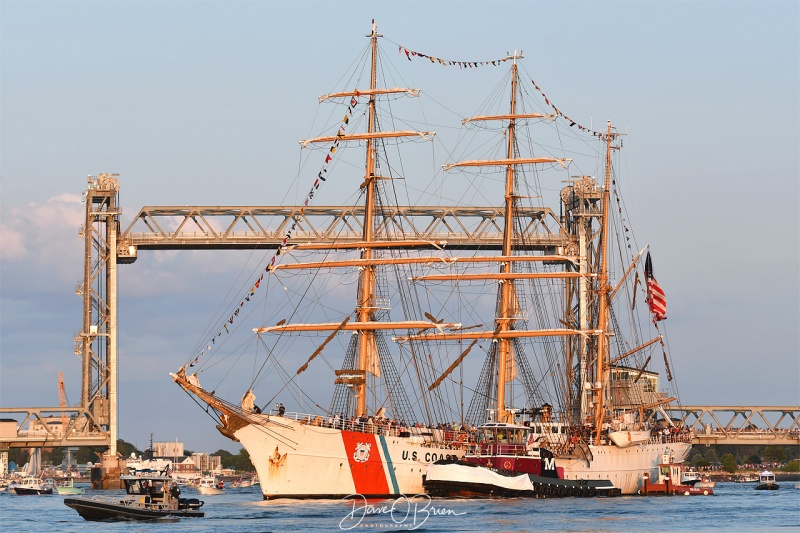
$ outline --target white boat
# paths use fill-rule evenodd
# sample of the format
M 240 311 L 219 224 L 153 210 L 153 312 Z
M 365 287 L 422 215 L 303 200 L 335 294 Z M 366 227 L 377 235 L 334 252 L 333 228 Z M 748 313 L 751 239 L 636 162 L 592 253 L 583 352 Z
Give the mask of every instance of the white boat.
M 15 494 L 20 495 L 49 495 L 54 493 L 54 485 L 36 477 L 27 477 L 9 486 L 9 489 L 14 491 Z
M 78 487 L 74 487 L 74 482 L 72 478 L 68 478 L 68 479 L 56 484 L 55 485 L 58 495 L 80 495 L 85 494 L 85 489 Z
M 759 475 L 758 485 L 755 488 L 755 490 L 778 490 L 780 487 L 776 482 L 774 473 L 772 471 L 764 470 Z
M 340 105 L 345 117 L 322 127 L 322 136 L 303 141 L 302 146 L 323 146 L 322 169 L 313 173 L 304 206 L 316 201 L 336 183 L 338 189 L 351 184 L 358 205 L 328 209 L 342 216 L 349 231 L 339 242 L 323 241 L 304 222 L 305 210 L 285 215 L 277 234 L 285 237 L 265 268 L 258 268 L 229 313 L 213 320 L 221 326 L 197 344 L 200 347 L 172 377 L 174 381 L 218 419 L 217 430 L 246 448 L 260 479 L 263 498 L 339 498 L 356 493 L 366 497 L 389 497 L 423 492 L 422 478 L 427 466 L 441 459 L 463 458 L 470 448 L 471 428 L 487 423 L 515 424 L 524 412 L 529 424 L 540 425 L 538 445 L 551 451 L 566 480 L 608 480 L 625 494 L 636 494 L 645 473 L 657 475 L 658 464 L 664 453 L 682 462 L 691 448 L 692 432 L 676 426 L 663 408 L 676 400 L 661 321 L 666 318 L 666 300 L 654 276 L 649 250 L 637 246 L 622 204 L 614 160 L 621 136 L 608 122 L 599 132 L 582 126 L 554 106 L 532 79 L 518 75 L 521 52 L 488 63 L 510 70 L 502 104 L 492 104 L 492 112 L 462 120 L 465 126 L 493 138 L 463 144 L 493 152 L 444 165 L 446 171 L 460 172 L 452 190 L 462 199 L 458 208 L 426 211 L 418 191 L 432 191 L 427 206 L 448 190 L 436 169 L 420 178 L 399 174 L 404 165 L 388 160 L 401 149 L 401 140 L 433 140 L 432 131 L 380 131 L 380 125 L 404 123 L 402 97 L 418 97 L 421 92 L 377 80 L 394 69 L 379 69 L 387 60 L 377 46 L 381 37 L 374 22 L 363 71 L 359 65 L 344 89 L 319 98 Z M 265 362 L 245 369 L 222 368 L 215 356 L 235 333 L 254 331 Z M 335 384 L 330 405 L 322 406 L 315 386 L 302 386 L 310 366 Z M 281 402 L 274 410 L 256 405 L 255 387 L 264 397 L 276 398 L 276 392 L 297 394 L 299 406 L 316 406 L 287 411 Z M 466 356 L 484 358 L 478 375 L 455 379 Z M 262 302 L 271 325 L 247 324 L 249 308 Z M 200 385 L 201 372 L 224 372 L 225 382 L 211 391 Z M 458 212 L 478 213 L 483 218 L 474 228 L 459 227 L 452 218 Z M 399 221 L 398 212 L 427 221 L 412 230 Z M 447 63 L 401 47 L 401 57 L 429 59 L 434 65 Z M 576 176 L 569 157 L 591 153 Z M 348 148 L 357 148 L 357 161 L 365 165 L 354 177 Z M 577 146 L 553 156 L 554 147 L 569 139 Z M 528 134 L 528 126 L 550 128 L 542 138 Z M 663 355 L 666 380 L 651 368 Z M 522 96 L 534 94 L 538 102 L 523 105 Z M 297 285 L 273 290 L 274 280 Z M 473 395 L 464 413 L 463 394 Z
M 622 448 L 648 443 L 651 438 L 651 430 L 632 430 L 630 431 L 617 431 L 608 433 L 608 437 L 617 447 Z
M 206 476 L 198 480 L 196 487 L 201 494 L 208 495 L 219 495 L 225 493 L 223 482 L 218 480 L 213 477 Z
M 716 483 L 715 481 L 711 481 L 707 476 L 703 476 L 695 469 L 691 467 L 687 467 L 682 470 L 680 482 L 681 485 L 686 485 L 701 488 L 711 488 L 715 487 Z

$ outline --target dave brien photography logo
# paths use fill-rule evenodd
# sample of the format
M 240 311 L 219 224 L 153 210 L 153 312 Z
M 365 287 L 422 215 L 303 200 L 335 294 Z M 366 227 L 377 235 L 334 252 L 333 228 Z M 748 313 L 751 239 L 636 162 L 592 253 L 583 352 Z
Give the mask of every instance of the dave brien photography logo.
M 352 507 L 345 517 L 340 521 L 339 526 L 341 530 L 350 530 L 358 527 L 380 529 L 401 528 L 405 530 L 414 530 L 419 528 L 429 519 L 434 516 L 459 516 L 467 513 L 459 512 L 440 506 L 434 505 L 430 497 L 425 494 L 410 496 L 403 495 L 393 500 L 383 500 L 370 502 L 361 494 L 348 495 L 342 500 L 352 502 Z M 377 517 L 377 522 L 375 518 L 369 519 L 366 517 Z

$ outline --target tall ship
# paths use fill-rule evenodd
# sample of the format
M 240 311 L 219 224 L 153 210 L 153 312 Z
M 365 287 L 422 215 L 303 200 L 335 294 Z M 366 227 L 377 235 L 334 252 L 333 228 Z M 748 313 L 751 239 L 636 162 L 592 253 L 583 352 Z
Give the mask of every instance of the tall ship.
M 665 318 L 665 300 L 654 276 L 648 248 L 639 249 L 622 198 L 615 160 L 623 138 L 609 123 L 599 132 L 583 126 L 560 111 L 521 68 L 522 52 L 487 61 L 451 61 L 398 46 L 403 64 L 416 59 L 455 71 L 506 72 L 481 114 L 441 127 L 458 132 L 453 143 L 422 157 L 419 150 L 436 145 L 437 136 L 401 113 L 419 110 L 405 101 L 421 98 L 421 91 L 386 81 L 400 72 L 379 46 L 382 38 L 374 22 L 360 64 L 342 82 L 347 88 L 320 97 L 320 103 L 338 105 L 319 136 L 302 141 L 322 166 L 297 177 L 310 187 L 304 207 L 341 194 L 346 200 L 323 209 L 338 215 L 339 230 L 322 238 L 311 230 L 304 211 L 290 211 L 280 225 L 282 244 L 262 258 L 229 309 L 213 325 L 172 378 L 213 418 L 220 433 L 245 447 L 258 473 L 264 498 L 390 497 L 423 493 L 423 481 L 436 461 L 471 461 L 512 474 L 516 464 L 549 462 L 539 468 L 568 481 L 605 480 L 626 494 L 637 492 L 644 474 L 655 475 L 663 453 L 682 461 L 690 449 L 691 435 L 674 426 L 663 407 L 676 400 L 666 343 L 658 323 Z M 491 441 L 513 435 L 519 446 L 502 448 Z M 665 383 L 654 368 L 662 356 L 669 376 Z M 500 452 L 513 454 L 499 465 L 491 463 Z

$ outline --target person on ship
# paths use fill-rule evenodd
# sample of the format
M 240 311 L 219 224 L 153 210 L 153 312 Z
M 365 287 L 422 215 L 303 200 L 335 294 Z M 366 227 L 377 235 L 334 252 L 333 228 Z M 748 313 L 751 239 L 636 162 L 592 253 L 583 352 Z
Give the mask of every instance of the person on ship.
M 281 403 L 279 403 L 278 408 L 278 416 L 283 417 L 285 413 L 285 408 L 283 404 Z

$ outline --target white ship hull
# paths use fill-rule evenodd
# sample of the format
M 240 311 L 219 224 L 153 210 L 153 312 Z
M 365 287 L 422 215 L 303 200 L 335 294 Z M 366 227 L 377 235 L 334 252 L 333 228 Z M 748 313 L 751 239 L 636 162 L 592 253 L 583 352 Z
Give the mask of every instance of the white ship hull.
M 262 493 L 265 499 L 286 498 L 341 498 L 356 494 L 368 497 L 388 497 L 423 494 L 422 477 L 428 465 L 442 458 L 463 456 L 463 451 L 440 447 L 425 445 L 419 436 L 404 437 L 367 432 L 345 430 L 311 424 L 288 418 L 262 416 L 260 423 L 251 423 L 233 433 L 247 450 L 259 476 Z
M 648 473 L 651 479 L 657 479 L 657 469 L 663 454 L 671 454 L 675 462 L 683 462 L 691 448 L 691 444 L 684 442 L 650 442 L 621 448 L 613 444 L 605 445 L 589 445 L 592 456 L 592 460 L 588 464 L 582 459 L 574 458 L 556 457 L 556 466 L 564 468 L 564 478 L 569 479 L 606 479 L 611 481 L 615 487 L 621 489 L 623 494 L 636 494 L 641 486 L 644 473 Z

